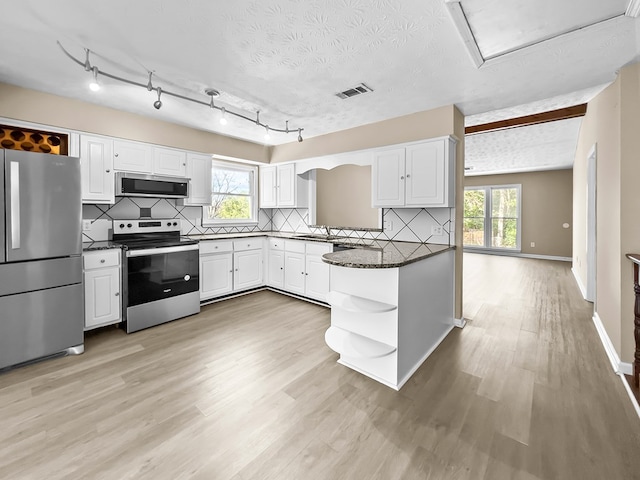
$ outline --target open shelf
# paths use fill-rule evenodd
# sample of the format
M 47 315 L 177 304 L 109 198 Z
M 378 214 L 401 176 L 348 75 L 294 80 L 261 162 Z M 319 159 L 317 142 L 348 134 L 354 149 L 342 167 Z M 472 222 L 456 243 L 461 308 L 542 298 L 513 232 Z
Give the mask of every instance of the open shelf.
M 325 340 L 328 346 L 336 352 L 346 357 L 359 358 L 376 358 L 383 357 L 392 353 L 396 350 L 396 347 L 386 344 L 334 326 L 332 326 L 325 332 Z
M 382 313 L 392 311 L 397 309 L 397 306 L 345 293 L 336 291 L 330 291 L 326 297 L 326 301 L 333 307 L 340 308 L 353 313 Z

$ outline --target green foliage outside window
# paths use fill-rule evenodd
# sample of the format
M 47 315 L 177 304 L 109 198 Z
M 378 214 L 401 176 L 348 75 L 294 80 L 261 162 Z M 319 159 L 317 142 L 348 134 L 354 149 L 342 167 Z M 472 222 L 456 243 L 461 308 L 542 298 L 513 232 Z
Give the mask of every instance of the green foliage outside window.
M 473 246 L 489 248 L 505 248 L 514 249 L 518 248 L 519 187 L 479 187 L 465 190 L 464 203 L 463 241 L 465 246 Z M 490 228 L 490 244 L 487 245 L 485 240 L 486 236 L 485 228 Z

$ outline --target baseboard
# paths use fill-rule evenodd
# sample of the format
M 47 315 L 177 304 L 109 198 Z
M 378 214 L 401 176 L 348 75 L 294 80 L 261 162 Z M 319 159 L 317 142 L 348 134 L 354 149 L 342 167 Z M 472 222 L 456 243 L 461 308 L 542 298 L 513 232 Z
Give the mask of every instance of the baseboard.
M 621 367 L 621 362 L 619 357 L 607 333 L 597 312 L 594 312 L 592 319 L 593 321 L 603 346 L 614 371 L 617 375 L 623 373 Z
M 587 298 L 587 293 L 586 288 L 583 284 L 580 278 L 576 269 L 572 267 L 571 270 L 578 286 L 583 298 L 586 300 Z
M 498 250 L 489 250 L 479 249 L 465 248 L 463 252 L 470 253 L 474 253 L 494 255 L 503 256 L 511 256 L 516 257 L 549 260 L 571 262 L 573 261 L 572 257 L 546 255 L 530 254 L 518 252 L 514 252 Z
M 464 318 L 459 318 L 461 319 L 454 318 L 454 319 L 453 323 L 455 327 L 460 328 L 464 328 L 467 322 L 468 321 Z
M 626 377 L 624 375 L 620 375 L 621 378 L 624 386 L 630 398 L 636 412 L 639 417 L 640 417 L 640 406 L 628 382 Z

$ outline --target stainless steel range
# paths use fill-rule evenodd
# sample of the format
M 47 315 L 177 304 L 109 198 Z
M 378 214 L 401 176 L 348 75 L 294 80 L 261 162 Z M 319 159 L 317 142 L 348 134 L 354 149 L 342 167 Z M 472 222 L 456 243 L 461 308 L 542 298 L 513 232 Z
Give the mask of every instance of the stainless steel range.
M 200 309 L 199 286 L 199 242 L 181 236 L 179 220 L 173 219 L 142 219 L 140 220 L 114 220 L 112 240 L 124 246 L 125 258 L 122 269 L 124 319 L 127 333 L 131 333 L 139 330 L 198 313 Z

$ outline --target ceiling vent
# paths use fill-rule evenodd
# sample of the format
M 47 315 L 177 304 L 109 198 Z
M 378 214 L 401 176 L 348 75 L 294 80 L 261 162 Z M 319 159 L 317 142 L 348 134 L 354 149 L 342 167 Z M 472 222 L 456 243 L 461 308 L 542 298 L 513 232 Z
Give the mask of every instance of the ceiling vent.
M 342 99 L 345 99 L 373 91 L 373 89 L 362 83 L 354 87 L 338 93 L 335 95 Z

